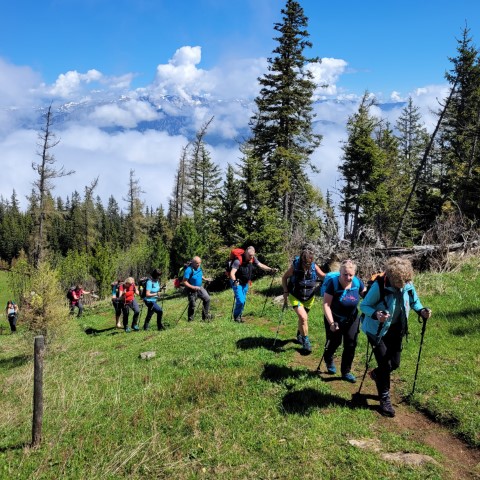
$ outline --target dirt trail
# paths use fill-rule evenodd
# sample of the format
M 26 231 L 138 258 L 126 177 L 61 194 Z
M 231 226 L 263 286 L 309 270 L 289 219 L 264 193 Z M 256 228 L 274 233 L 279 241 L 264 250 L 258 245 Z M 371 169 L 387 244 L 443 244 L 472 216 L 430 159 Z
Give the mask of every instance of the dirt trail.
M 412 407 L 402 402 L 400 398 L 393 396 L 392 400 L 396 411 L 396 417 L 387 419 L 378 413 L 378 420 L 382 427 L 390 429 L 395 432 L 402 433 L 406 432 L 418 442 L 429 446 L 441 454 L 443 459 L 441 463 L 446 473 L 452 480 L 463 479 L 480 479 L 480 451 L 470 447 L 455 436 L 446 428 L 434 422 Z M 344 393 L 357 393 L 361 377 L 355 385 L 340 380 L 338 376 L 326 375 L 325 364 L 321 367 L 322 372 L 319 376 L 326 381 L 330 381 L 333 390 Z M 376 390 L 370 379 L 366 378 L 362 388 L 362 398 L 367 409 L 377 410 L 378 402 L 376 395 Z M 297 352 L 292 363 L 292 367 L 303 366 L 314 372 L 318 365 L 319 359 L 312 356 L 304 356 Z M 395 395 L 395 385 L 391 390 Z

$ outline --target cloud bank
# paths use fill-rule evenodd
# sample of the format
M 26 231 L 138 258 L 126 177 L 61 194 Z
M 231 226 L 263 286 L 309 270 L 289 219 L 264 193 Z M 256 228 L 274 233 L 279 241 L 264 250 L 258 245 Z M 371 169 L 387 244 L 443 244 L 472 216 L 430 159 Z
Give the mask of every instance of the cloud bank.
M 105 203 L 111 194 L 121 204 L 126 193 L 130 169 L 134 169 L 136 177 L 140 179 L 146 204 L 155 207 L 162 205 L 167 208 L 179 157 L 183 147 L 192 139 L 195 131 L 213 117 L 208 133 L 217 139 L 209 148 L 213 160 L 223 168 L 238 161 L 241 156 L 236 142 L 243 140 L 254 107 L 253 100 L 259 91 L 258 78 L 267 72 L 267 59 L 259 58 L 230 61 L 208 70 L 201 68 L 202 50 L 200 46 L 184 46 L 175 51 L 168 63 L 158 64 L 152 83 L 139 88 L 132 88 L 133 72 L 112 78 L 93 68 L 84 73 L 73 70 L 59 75 L 52 85 L 43 84 L 40 74 L 29 67 L 14 65 L 0 58 L 0 148 L 2 152 L 3 177 L 0 192 L 3 198 L 9 198 L 14 188 L 23 208 L 35 177 L 30 163 L 37 160 L 36 153 L 37 134 L 42 124 L 39 120 L 39 109 L 52 104 L 62 121 L 54 126 L 60 142 L 53 152 L 58 164 L 77 171 L 74 176 L 57 179 L 54 194 L 67 198 L 75 190 L 82 194 L 85 186 L 98 176 L 99 182 L 96 192 Z M 348 66 L 344 59 L 324 58 L 321 63 L 309 66 L 318 87 L 315 97 L 316 130 L 323 135 L 323 143 L 312 158 L 322 172 L 313 178 L 322 191 L 335 190 L 339 180 L 337 168 L 341 157 L 341 143 L 345 138 L 345 123 L 358 107 L 358 95 L 337 87 Z M 386 100 L 397 103 L 387 112 L 377 112 L 394 124 L 406 99 L 410 96 L 420 109 L 427 128 L 432 130 L 436 120 L 432 111 L 438 108 L 437 99 L 446 98 L 446 85 L 429 85 L 406 94 L 396 91 L 390 93 Z M 175 134 L 162 127 L 174 121 L 178 123 Z

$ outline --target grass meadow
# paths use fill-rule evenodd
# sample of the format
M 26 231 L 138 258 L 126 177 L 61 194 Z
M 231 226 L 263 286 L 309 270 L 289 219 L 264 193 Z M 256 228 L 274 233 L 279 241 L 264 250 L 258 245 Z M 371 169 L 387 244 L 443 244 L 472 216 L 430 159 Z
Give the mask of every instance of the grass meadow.
M 168 292 L 163 304 L 168 330 L 125 333 L 114 328 L 113 308 L 106 300 L 86 309 L 83 319 L 70 318 L 67 335 L 48 344 L 45 358 L 43 440 L 39 449 L 30 448 L 32 415 L 33 364 L 33 340 L 24 330 L 19 317 L 19 333 L 11 335 L 3 311 L 1 316 L 0 357 L 0 479 L 115 479 L 120 478 L 185 479 L 208 478 L 237 479 L 436 479 L 453 478 L 445 466 L 443 455 L 408 431 L 391 428 L 396 419 L 383 419 L 374 408 L 364 408 L 349 401 L 359 386 L 339 381 L 325 381 L 314 372 L 322 353 L 325 336 L 322 323 L 321 302 L 316 303 L 310 314 L 310 334 L 315 351 L 308 358 L 300 355 L 295 341 L 296 315 L 288 310 L 282 320 L 276 348 L 272 347 L 282 310 L 270 300 L 281 293 L 280 279 L 263 278 L 255 282 L 247 299 L 245 325 L 231 322 L 232 295 L 230 291 L 212 294 L 213 321 L 186 323 L 186 314 L 179 320 L 187 298 Z M 410 397 L 419 348 L 421 326 L 413 312 L 409 318 L 410 336 L 404 347 L 401 368 L 393 374 L 395 395 L 409 399 L 405 408 L 420 410 L 443 425 L 473 448 L 480 446 L 480 289 L 479 260 L 473 260 L 452 273 L 418 275 L 415 281 L 421 300 L 434 311 L 426 330 L 415 395 Z M 378 440 L 382 452 L 408 452 L 429 455 L 436 461 L 414 466 L 386 461 L 378 451 L 356 448 L 348 442 L 355 439 Z M 358 378 L 364 373 L 366 343 L 361 332 L 354 369 Z M 7 299 L 6 273 L 0 272 L 0 298 L 3 306 Z M 147 361 L 139 358 L 140 353 L 153 350 L 157 356 Z M 367 377 L 364 389 L 373 392 L 372 382 Z

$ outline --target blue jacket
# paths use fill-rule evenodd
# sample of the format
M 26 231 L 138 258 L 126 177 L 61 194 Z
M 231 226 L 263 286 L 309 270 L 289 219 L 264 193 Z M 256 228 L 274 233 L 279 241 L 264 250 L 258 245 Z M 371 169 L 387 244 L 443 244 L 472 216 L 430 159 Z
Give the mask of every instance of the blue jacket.
M 381 338 L 388 332 L 396 305 L 396 300 L 394 295 L 389 294 L 395 291 L 394 287 L 385 286 L 385 296 L 383 300 L 380 299 L 380 289 L 378 282 L 374 282 L 360 305 L 360 309 L 364 314 L 361 328 L 363 332 L 372 337 L 376 337 Z M 405 315 L 401 318 L 402 326 L 402 331 L 406 332 L 408 314 L 411 308 L 418 313 L 424 308 L 418 297 L 415 289 L 413 283 L 408 282 L 402 290 L 403 294 L 403 300 Z M 387 319 L 379 331 L 380 320 L 372 318 L 375 312 L 381 310 L 387 311 L 391 316 Z

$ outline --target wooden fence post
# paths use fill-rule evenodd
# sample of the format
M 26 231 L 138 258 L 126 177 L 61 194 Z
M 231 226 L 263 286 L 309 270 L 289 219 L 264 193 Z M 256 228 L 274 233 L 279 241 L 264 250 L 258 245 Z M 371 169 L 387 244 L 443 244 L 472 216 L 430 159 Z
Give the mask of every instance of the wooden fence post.
M 43 362 L 45 345 L 44 340 L 44 336 L 40 335 L 35 337 L 34 342 L 34 381 L 33 404 L 32 438 L 31 447 L 37 447 L 41 444 L 43 416 Z

